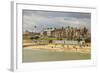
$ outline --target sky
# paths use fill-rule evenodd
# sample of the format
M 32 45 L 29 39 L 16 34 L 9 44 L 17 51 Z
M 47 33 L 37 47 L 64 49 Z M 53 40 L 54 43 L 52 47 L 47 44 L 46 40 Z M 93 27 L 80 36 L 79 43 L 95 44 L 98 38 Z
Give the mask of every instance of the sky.
M 90 32 L 91 28 L 91 13 L 86 13 L 72 12 L 60 12 L 56 11 L 58 12 L 54 11 L 46 11 L 32 10 L 23 10 L 23 32 L 25 31 L 36 32 L 40 32 L 47 28 L 60 28 L 64 27 L 65 28 L 69 26 L 74 27 L 81 28 L 86 27 Z

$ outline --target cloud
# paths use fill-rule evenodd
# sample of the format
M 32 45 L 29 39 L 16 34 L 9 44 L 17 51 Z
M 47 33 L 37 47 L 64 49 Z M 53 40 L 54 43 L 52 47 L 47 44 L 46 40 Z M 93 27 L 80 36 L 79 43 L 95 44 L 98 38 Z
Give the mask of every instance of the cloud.
M 44 28 L 50 28 L 48 27 L 56 28 L 54 27 L 58 28 L 70 26 L 77 27 L 84 27 L 84 26 L 88 28 L 90 31 L 91 27 L 91 14 L 89 13 L 83 13 L 69 12 L 58 12 L 44 11 L 40 11 L 28 10 L 24 10 L 23 13 L 23 31 L 27 30 L 31 31 L 35 31 L 39 32 L 43 31 Z M 34 26 L 37 26 L 37 28 L 34 28 Z

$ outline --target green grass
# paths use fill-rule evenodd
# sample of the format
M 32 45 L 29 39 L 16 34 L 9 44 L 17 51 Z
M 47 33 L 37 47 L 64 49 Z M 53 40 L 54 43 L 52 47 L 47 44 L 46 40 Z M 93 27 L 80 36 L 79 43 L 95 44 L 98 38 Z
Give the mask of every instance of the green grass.
M 23 57 L 22 61 L 25 62 L 35 62 L 48 61 L 57 61 L 70 60 L 84 60 L 92 58 L 91 57 L 91 55 L 89 54 L 80 53 L 76 52 L 59 52 L 44 50 L 35 50 L 27 49 L 23 49 L 23 52 L 22 57 Z
M 43 38 L 39 38 L 39 40 L 57 40 L 57 38 L 54 38 L 47 37 Z

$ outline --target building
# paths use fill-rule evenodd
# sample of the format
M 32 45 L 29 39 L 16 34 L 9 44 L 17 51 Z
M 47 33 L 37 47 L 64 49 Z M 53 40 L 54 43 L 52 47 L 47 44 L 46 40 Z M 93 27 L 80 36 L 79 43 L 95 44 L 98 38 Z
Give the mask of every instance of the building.
M 66 38 L 65 31 L 66 30 L 62 27 L 61 29 L 56 29 L 56 28 L 52 31 L 51 32 L 51 36 L 58 39 Z
M 55 29 L 51 28 L 46 28 L 44 31 L 40 32 L 41 37 L 51 37 L 52 33 L 52 31 Z
M 65 28 L 61 27 L 63 28 L 49 28 L 45 29 L 42 33 L 41 31 L 42 34 L 40 34 L 44 37 L 58 38 L 56 39 L 60 40 L 64 39 L 67 40 L 76 40 L 74 41 L 80 40 L 78 39 L 84 40 L 88 38 L 89 39 L 91 39 L 91 35 L 86 27 L 81 28 L 71 27 L 69 26 Z

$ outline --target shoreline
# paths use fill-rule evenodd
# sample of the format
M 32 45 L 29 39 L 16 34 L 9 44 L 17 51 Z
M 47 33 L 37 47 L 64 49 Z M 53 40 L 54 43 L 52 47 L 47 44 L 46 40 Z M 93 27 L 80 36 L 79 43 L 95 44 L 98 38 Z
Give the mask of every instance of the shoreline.
M 59 44 L 61 45 L 57 44 L 58 45 L 52 44 L 48 44 L 46 45 L 35 45 L 27 46 L 25 47 L 24 45 L 23 49 L 27 49 L 38 50 L 44 50 L 53 51 L 64 52 L 62 51 L 67 52 L 76 52 L 85 53 L 89 53 L 90 55 L 91 51 L 91 47 L 90 46 L 86 47 L 85 45 L 85 47 L 81 47 L 78 45 L 63 45 Z

